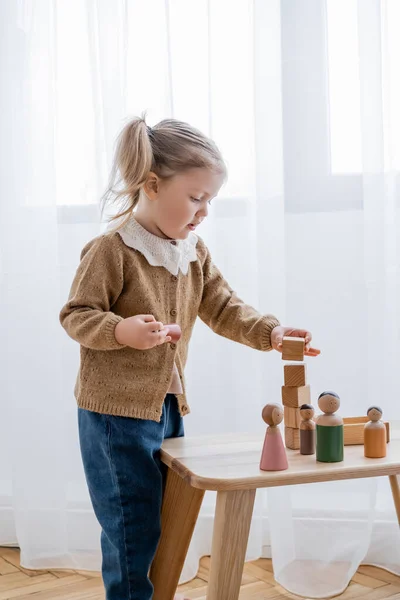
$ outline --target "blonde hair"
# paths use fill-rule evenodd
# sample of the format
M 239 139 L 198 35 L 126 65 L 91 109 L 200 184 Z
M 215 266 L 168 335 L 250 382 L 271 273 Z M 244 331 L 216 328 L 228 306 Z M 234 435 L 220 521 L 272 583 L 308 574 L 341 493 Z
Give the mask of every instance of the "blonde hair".
M 144 116 L 133 119 L 123 128 L 117 139 L 116 149 L 108 187 L 101 200 L 101 210 L 102 214 L 108 205 L 116 204 L 120 206 L 117 214 L 109 218 L 109 222 L 118 221 L 117 227 L 122 226 L 131 216 L 139 201 L 142 188 L 148 176 L 151 171 L 163 180 L 192 168 L 208 168 L 226 174 L 226 167 L 220 152 L 214 142 L 198 130 L 186 123 L 173 119 L 167 119 L 163 120 L 153 127 L 147 126 Z

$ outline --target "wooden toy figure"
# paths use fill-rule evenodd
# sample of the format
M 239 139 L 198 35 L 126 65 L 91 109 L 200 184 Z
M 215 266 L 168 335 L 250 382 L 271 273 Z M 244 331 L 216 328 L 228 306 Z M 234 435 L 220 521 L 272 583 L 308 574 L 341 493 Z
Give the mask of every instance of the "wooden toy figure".
M 262 417 L 268 426 L 265 436 L 260 465 L 260 470 L 271 471 L 276 471 L 288 469 L 288 464 L 286 452 L 278 425 L 282 422 L 284 413 L 281 405 L 273 403 L 265 405 L 262 412 Z
M 366 413 L 370 420 L 370 421 L 365 424 L 364 431 L 364 456 L 370 458 L 382 458 L 386 456 L 387 440 L 387 433 L 385 425 L 381 419 L 382 415 L 382 410 L 377 406 L 371 406 Z
M 311 455 L 315 453 L 316 440 L 316 427 L 315 423 L 312 419 L 314 415 L 314 409 L 312 405 L 308 404 L 303 404 L 300 408 L 300 415 L 302 420 L 300 424 L 300 454 L 307 455 Z
M 318 399 L 318 405 L 320 409 L 324 414 L 318 416 L 316 423 L 316 460 L 320 462 L 339 462 L 343 461 L 344 453 L 344 427 L 342 417 L 334 413 L 340 408 L 340 398 L 336 393 L 328 391 L 321 393 Z

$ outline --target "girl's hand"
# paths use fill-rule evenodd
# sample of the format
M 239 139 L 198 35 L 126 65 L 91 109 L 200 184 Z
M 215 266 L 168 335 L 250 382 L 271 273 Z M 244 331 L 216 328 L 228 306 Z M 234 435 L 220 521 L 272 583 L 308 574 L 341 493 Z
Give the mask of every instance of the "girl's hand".
M 320 354 L 320 350 L 315 348 L 311 348 L 310 344 L 312 337 L 311 333 L 306 330 L 296 329 L 288 327 L 278 326 L 272 330 L 271 335 L 271 344 L 273 348 L 279 352 L 282 352 L 282 345 L 283 337 L 299 337 L 305 339 L 305 350 L 304 354 L 308 356 L 316 356 Z
M 115 337 L 118 343 L 140 350 L 146 350 L 170 341 L 169 330 L 161 323 L 156 321 L 153 315 L 136 315 L 125 319 L 117 324 L 115 328 Z

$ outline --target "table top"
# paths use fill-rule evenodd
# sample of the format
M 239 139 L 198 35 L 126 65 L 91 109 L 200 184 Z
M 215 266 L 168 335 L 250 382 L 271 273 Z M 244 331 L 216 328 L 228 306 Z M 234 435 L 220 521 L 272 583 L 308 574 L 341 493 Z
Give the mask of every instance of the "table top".
M 265 472 L 258 469 L 264 440 L 264 434 L 235 434 L 218 434 L 206 436 L 174 438 L 165 440 L 161 452 L 162 461 L 181 476 L 193 487 L 206 490 L 239 490 L 337 480 L 400 474 L 400 439 L 396 439 L 387 444 L 387 457 L 380 459 L 364 458 L 364 445 L 344 446 L 344 461 L 339 463 L 317 463 L 315 455 L 305 456 L 296 451 L 287 449 L 289 468 L 284 471 Z

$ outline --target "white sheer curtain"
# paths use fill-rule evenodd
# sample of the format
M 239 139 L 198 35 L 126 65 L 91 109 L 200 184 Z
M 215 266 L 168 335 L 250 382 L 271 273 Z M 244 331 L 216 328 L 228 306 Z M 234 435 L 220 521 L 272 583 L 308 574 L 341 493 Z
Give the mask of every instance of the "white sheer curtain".
M 147 110 L 150 125 L 167 116 L 187 120 L 215 138 L 226 158 L 231 175 L 201 233 L 226 277 L 249 303 L 279 316 L 283 323 L 311 328 L 322 355 L 308 364 L 313 403 L 323 389 L 333 388 L 342 396 L 342 415 L 363 415 L 370 403 L 382 404 L 385 418 L 399 421 L 396 374 L 400 356 L 399 216 L 400 126 L 400 81 L 399 6 L 397 0 L 191 0 L 133 2 L 129 0 L 21 0 L 0 3 L 0 114 L 2 135 L 0 139 L 0 365 L 1 397 L 0 442 L 0 544 L 19 544 L 24 567 L 100 569 L 99 528 L 91 509 L 79 453 L 73 385 L 78 365 L 78 348 L 59 327 L 58 311 L 66 299 L 83 244 L 101 231 L 98 201 L 107 179 L 115 137 L 127 118 Z M 387 481 L 379 480 L 307 485 L 258 493 L 247 559 L 273 554 L 275 577 L 291 591 L 316 598 L 341 591 L 361 562 L 380 564 L 400 575 L 400 537 Z M 279 401 L 283 365 L 278 355 L 259 353 L 215 336 L 199 322 L 192 341 L 187 375 L 192 413 L 185 421 L 187 435 L 264 430 L 260 409 L 268 401 Z M 206 496 L 181 580 L 195 576 L 199 556 L 210 553 L 215 495 Z

